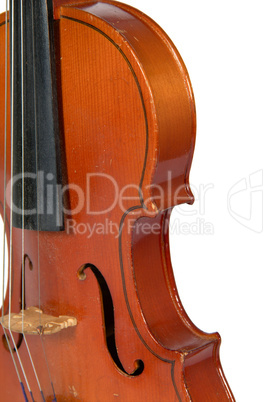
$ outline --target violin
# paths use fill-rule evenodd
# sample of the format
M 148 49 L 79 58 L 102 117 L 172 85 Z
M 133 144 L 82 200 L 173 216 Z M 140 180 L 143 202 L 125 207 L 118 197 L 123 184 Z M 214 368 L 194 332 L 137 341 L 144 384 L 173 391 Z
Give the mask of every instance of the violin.
M 178 294 L 171 265 L 168 227 L 173 206 L 185 203 L 192 204 L 194 199 L 188 182 L 195 141 L 196 121 L 194 97 L 189 77 L 181 56 L 164 31 L 146 15 L 134 8 L 116 1 L 22 0 L 10 2 L 9 10 L 0 16 L 0 205 L 5 235 L 3 243 L 3 296 L 1 313 L 0 384 L 2 401 L 138 401 L 235 401 L 219 361 L 220 336 L 216 333 L 208 334 L 198 329 L 186 314 Z

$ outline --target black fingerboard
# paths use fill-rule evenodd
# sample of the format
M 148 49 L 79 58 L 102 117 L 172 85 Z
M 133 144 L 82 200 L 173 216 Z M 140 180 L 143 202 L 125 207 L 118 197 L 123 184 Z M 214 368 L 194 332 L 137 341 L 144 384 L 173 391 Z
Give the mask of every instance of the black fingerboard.
M 45 231 L 57 231 L 63 229 L 63 222 L 61 188 L 62 180 L 57 99 L 55 58 L 54 54 L 52 2 L 44 0 L 24 0 L 22 10 L 20 1 L 16 0 L 10 4 L 10 41 L 11 95 L 11 130 L 13 149 L 13 226 L 26 229 Z

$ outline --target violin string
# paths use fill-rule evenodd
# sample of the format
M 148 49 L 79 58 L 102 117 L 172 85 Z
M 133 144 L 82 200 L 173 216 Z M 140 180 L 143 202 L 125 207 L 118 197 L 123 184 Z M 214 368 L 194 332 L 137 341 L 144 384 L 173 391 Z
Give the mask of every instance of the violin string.
M 40 381 L 38 377 L 36 369 L 32 357 L 28 343 L 26 339 L 25 333 L 24 335 L 23 333 L 24 340 L 28 353 L 30 360 L 34 373 L 38 386 L 39 389 L 43 400 L 43 402 L 45 402 L 45 400 L 42 388 L 41 387 Z
M 10 193 L 10 206 L 11 204 L 10 213 L 10 234 L 9 238 L 10 242 L 9 251 L 9 315 L 8 326 L 10 335 L 19 361 L 20 365 L 22 371 L 28 388 L 31 395 L 32 396 L 29 385 L 24 368 L 19 355 L 18 350 L 11 331 L 11 322 L 12 300 L 12 277 L 13 255 L 13 187 L 14 165 L 13 150 L 14 146 L 13 142 L 14 136 L 14 101 L 14 58 L 15 54 L 14 37 L 14 30 L 15 32 L 14 23 L 14 5 L 12 5 L 11 9 L 11 28 L 12 42 L 11 51 L 12 55 L 11 72 L 11 162 Z
M 10 182 L 11 186 L 10 193 L 10 236 L 9 259 L 9 318 L 8 322 L 9 332 L 19 363 L 24 378 L 28 389 L 32 399 L 34 401 L 33 395 L 26 374 L 25 370 L 20 357 L 16 343 L 12 334 L 11 327 L 12 296 L 12 276 L 13 254 L 13 187 L 14 165 L 14 148 L 13 150 L 14 145 L 13 141 L 14 137 L 14 102 L 13 104 L 14 96 L 14 58 L 15 54 L 14 49 L 15 49 L 14 42 L 14 23 L 14 5 L 12 5 L 11 10 L 11 27 L 12 43 L 11 50 L 12 54 L 11 73 L 11 173 Z M 27 398 L 23 384 L 20 377 L 18 368 L 15 361 L 8 337 L 5 330 L 5 336 L 18 378 L 21 385 L 24 397 L 27 402 Z M 7 84 L 5 84 L 6 88 L 6 93 L 5 97 L 7 97 Z M 6 69 L 6 82 L 7 80 L 7 67 Z M 6 115 L 7 113 L 7 101 L 6 103 Z M 5 212 L 4 214 L 4 222 L 5 220 Z M 9 6 L 6 4 L 6 8 Z
M 24 39 L 23 18 L 23 0 L 21 0 L 21 105 L 22 103 L 21 112 L 21 122 L 22 142 L 21 157 L 22 163 L 21 161 L 22 179 L 22 206 L 21 210 L 22 216 L 22 246 L 21 244 L 22 254 L 21 256 L 22 260 L 22 301 L 21 306 L 22 304 L 22 310 L 26 309 L 25 308 L 25 278 L 24 255 L 24 190 L 25 192 L 24 183 L 24 126 Z M 22 314 L 22 333 L 24 336 L 24 311 Z
M 37 187 L 37 206 L 36 210 L 37 216 L 37 253 L 38 277 L 38 286 L 39 310 L 41 310 L 41 298 L 40 294 L 41 292 L 40 269 L 40 242 L 39 227 L 40 229 L 39 220 L 39 193 L 38 170 L 38 157 L 37 128 L 37 124 L 36 95 L 35 91 L 36 87 L 35 82 L 36 82 L 35 75 L 35 51 L 34 28 L 34 18 L 33 1 L 31 1 L 32 15 L 32 32 L 33 44 L 32 42 L 33 50 L 33 61 L 34 75 L 33 79 L 34 83 L 34 102 L 35 114 L 34 112 L 35 120 L 36 146 L 35 152 L 36 156 L 36 165 Z M 43 401 L 45 402 L 44 394 L 41 386 L 35 366 L 25 334 L 23 333 L 24 338 L 26 346 L 31 363 L 35 376 Z M 48 373 L 52 387 L 54 397 L 54 401 L 56 401 L 55 394 L 50 372 L 44 347 L 44 345 L 42 344 Z M 23 281 L 23 299 L 25 302 L 25 280 Z M 40 325 L 41 327 L 41 312 L 39 316 Z M 22 256 L 24 260 L 24 245 L 23 248 L 23 254 Z M 23 22 L 23 14 L 22 19 L 21 26 Z M 22 54 L 22 61 L 23 59 L 23 52 Z M 22 70 L 22 77 L 24 76 Z M 24 224 L 23 225 L 23 232 L 24 230 Z M 23 38 L 23 33 L 21 37 Z M 22 63 L 22 69 L 23 67 L 23 63 Z M 23 105 L 24 100 L 22 100 Z M 24 217 L 22 221 L 24 222 Z M 24 128 L 23 133 L 24 135 Z M 25 276 L 24 274 L 24 280 Z
M 5 27 L 5 110 L 4 133 L 4 189 L 3 212 L 3 264 L 2 287 L 2 319 L 3 321 L 4 313 L 5 289 L 5 281 L 6 259 L 6 193 L 7 171 L 7 113 L 7 109 L 8 101 L 7 96 L 8 90 L 7 85 L 8 87 L 8 15 L 7 10 L 8 12 L 9 1 L 7 0 L 6 1 Z
M 11 287 L 12 283 L 12 276 L 13 254 L 13 210 L 12 212 L 13 206 L 13 176 L 14 172 L 13 151 L 14 125 L 14 104 L 13 100 L 14 90 L 14 55 L 15 57 L 14 34 L 15 29 L 14 26 L 14 7 L 11 1 L 12 8 L 11 6 L 11 36 L 12 34 L 11 56 L 12 60 L 11 65 L 11 149 L 11 171 L 10 182 L 11 186 L 10 191 L 10 230 L 9 261 L 9 331 L 11 326 L 11 301 L 12 291 Z
M 19 370 L 16 363 L 15 358 L 14 358 L 10 343 L 8 336 L 4 327 L 2 323 L 1 322 L 4 334 L 8 347 L 15 369 L 19 382 L 20 383 L 23 394 L 25 401 L 26 402 L 28 402 L 28 399 L 25 390 L 25 388 L 20 375 Z
M 24 158 L 25 154 L 24 149 L 25 134 L 24 129 L 24 21 L 23 4 L 23 0 L 21 0 L 20 5 L 21 9 L 21 13 L 20 15 L 21 19 L 20 23 L 21 23 L 21 69 L 21 121 L 22 143 L 22 149 L 21 153 L 22 159 L 22 167 L 21 165 L 22 173 L 22 235 L 22 259 L 23 263 L 22 276 L 22 309 L 25 310 L 25 269 L 24 263 L 25 247 L 25 239 L 24 235 L 25 225 L 25 214 L 24 210 L 25 206 L 24 197 L 25 197 L 24 162 Z M 24 310 L 22 315 L 22 333 L 28 354 L 34 373 L 43 401 L 45 402 L 43 391 L 40 382 L 35 366 L 26 337 L 24 331 Z
M 40 203 L 39 192 L 39 180 L 37 179 L 37 237 L 37 254 L 38 262 L 37 260 L 38 270 L 38 284 L 39 306 L 39 310 L 41 310 L 41 285 L 40 264 L 40 237 L 39 230 L 40 226 L 39 219 L 39 207 Z M 36 78 L 35 62 L 33 63 L 34 75 L 34 90 L 35 120 L 36 145 L 36 168 L 37 178 L 38 178 L 38 151 L 37 134 L 38 136 L 37 129 L 37 122 L 36 117 L 37 119 L 36 106 L 36 94 L 35 90 L 36 88 L 35 82 L 36 82 L 35 76 Z M 40 336 L 43 352 L 50 381 L 54 397 L 53 402 L 57 402 L 55 391 L 49 366 L 46 352 L 45 347 L 43 340 L 42 333 Z M 35 60 L 35 45 L 34 36 L 35 24 L 34 17 L 33 0 L 31 0 L 32 14 L 32 27 L 33 49 L 33 60 Z M 39 318 L 40 326 L 42 326 L 41 319 L 41 312 Z
M 34 75 L 34 100 L 35 114 L 34 112 L 35 120 L 36 146 L 36 151 L 35 149 L 36 157 L 36 163 L 37 185 L 37 209 L 36 207 L 37 213 L 37 256 L 38 262 L 37 260 L 38 270 L 38 285 L 39 305 L 39 309 L 41 312 L 41 284 L 40 261 L 40 236 L 39 231 L 40 227 L 39 216 L 39 208 L 40 202 L 39 191 L 38 168 L 38 144 L 37 140 L 38 136 L 37 127 L 37 115 L 36 111 L 37 107 L 36 100 L 36 67 L 34 61 L 33 65 Z M 57 401 L 55 393 L 54 387 L 48 362 L 47 356 L 43 339 L 42 333 L 40 333 L 40 338 L 48 374 L 50 381 L 54 397 L 53 402 Z M 34 35 L 35 29 L 34 11 L 33 4 L 33 0 L 31 0 L 32 16 L 32 31 L 33 45 L 32 43 L 33 51 L 33 59 L 35 62 L 35 39 L 34 41 L 35 33 Z M 39 319 L 40 326 L 42 326 L 41 318 L 41 314 L 40 312 Z
M 39 306 L 39 310 L 41 310 L 41 283 L 40 262 L 40 236 L 39 231 L 40 227 L 39 216 L 39 210 L 40 200 L 39 195 L 38 164 L 38 149 L 37 134 L 38 136 L 37 129 L 37 122 L 36 117 L 37 119 L 36 106 L 36 75 L 35 62 L 33 63 L 34 75 L 34 90 L 35 120 L 36 145 L 36 163 L 37 185 L 37 209 L 36 207 L 37 213 L 37 256 L 38 262 L 37 260 L 38 270 L 38 284 Z M 46 352 L 42 334 L 40 336 L 41 342 L 46 365 L 51 385 L 54 398 L 52 402 L 57 402 L 54 386 L 49 366 Z M 32 22 L 33 54 L 33 60 L 35 60 L 35 43 L 34 38 L 35 24 L 34 17 L 33 0 L 31 0 L 32 14 Z M 40 312 L 39 319 L 40 326 L 42 326 L 41 318 L 41 314 Z
M 11 61 L 11 86 L 10 90 L 11 94 L 11 139 L 10 137 L 11 145 L 11 173 L 10 182 L 11 186 L 10 193 L 10 236 L 9 259 L 9 323 L 8 325 L 9 329 L 9 333 L 13 343 L 15 352 L 19 362 L 20 367 L 28 389 L 33 401 L 34 401 L 32 392 L 30 388 L 28 380 L 20 357 L 16 343 L 12 334 L 11 327 L 12 295 L 12 276 L 13 254 L 13 187 L 14 165 L 13 153 L 14 151 L 13 147 L 14 131 L 14 91 L 14 58 L 15 54 L 14 35 L 15 30 L 14 13 L 14 5 L 10 1 L 11 9 Z M 13 361 L 15 361 L 7 336 L 6 337 Z M 24 388 L 24 387 L 21 381 L 22 387 L 24 392 L 24 396 L 27 399 Z
M 39 224 L 39 204 L 40 200 L 39 195 L 39 187 L 38 164 L 38 152 L 37 135 L 38 137 L 37 129 L 38 125 L 37 124 L 37 110 L 36 87 L 36 80 L 35 57 L 35 26 L 34 15 L 33 0 L 31 0 L 32 28 L 32 36 L 33 44 L 32 42 L 33 54 L 33 77 L 34 99 L 34 115 L 35 119 L 34 123 L 35 127 L 35 152 L 36 162 L 37 192 L 36 190 L 37 196 L 36 218 L 37 226 L 37 255 L 38 277 L 38 289 L 39 301 L 38 299 L 39 306 L 39 310 L 41 310 L 41 300 L 40 291 L 41 293 L 40 284 L 40 247 Z M 40 326 L 41 324 L 41 313 L 40 315 Z
M 9 278 L 9 331 L 24 379 L 32 399 L 34 401 L 33 396 L 25 370 L 22 363 L 18 349 L 11 331 L 11 294 L 13 255 L 13 215 L 12 211 L 13 207 L 13 190 L 14 160 L 13 142 L 14 134 L 14 103 L 11 101 L 11 186 L 10 197 L 11 201 L 10 220 L 10 255 Z M 25 246 L 24 235 L 24 229 L 25 225 L 24 218 L 24 182 L 23 178 L 24 170 L 24 78 L 24 67 L 23 34 L 23 15 L 22 0 L 21 1 L 21 79 L 22 108 L 21 112 L 22 148 L 22 217 L 22 261 L 24 261 L 24 250 Z M 35 376 L 43 401 L 45 401 L 44 396 L 36 370 L 24 332 L 24 314 L 22 314 L 22 333 Z M 41 305 L 40 288 L 40 261 L 39 252 L 40 244 L 39 235 L 38 188 L 37 191 L 37 225 L 38 247 L 38 276 L 39 298 L 39 309 Z M 18 378 L 21 385 L 25 400 L 27 401 L 27 397 L 25 391 L 12 351 L 6 331 L 4 330 L 7 342 Z M 5 131 L 5 148 L 6 150 L 7 128 L 7 47 L 7 34 L 6 36 L 6 85 L 5 100 L 6 104 Z M 22 310 L 25 306 L 25 272 L 23 266 L 22 275 Z M 12 24 L 11 28 L 12 34 L 12 61 L 14 61 L 14 8 L 12 6 Z M 43 350 L 47 367 L 55 401 L 56 399 L 54 388 L 47 360 L 47 358 L 42 339 Z M 11 64 L 11 97 L 13 97 L 14 91 L 14 62 Z M 6 164 L 6 151 L 5 153 L 5 166 Z M 6 185 L 3 192 L 6 193 Z M 4 203 L 4 209 L 6 209 L 6 203 Z M 36 158 L 37 156 L 37 149 L 36 147 Z M 38 161 L 36 167 L 38 170 Z M 5 182 L 6 180 L 6 171 L 5 173 Z M 5 196 L 3 200 L 7 200 Z M 5 250 L 5 242 L 3 247 Z M 7 23 L 6 25 L 6 32 L 7 30 Z M 4 217 L 6 215 L 4 210 Z
M 14 344 L 14 349 L 16 353 L 16 355 L 18 359 L 21 370 L 23 374 L 23 376 L 29 392 L 33 401 L 34 402 L 33 394 L 31 389 L 30 386 L 25 370 L 21 359 L 20 356 L 17 346 L 15 341 L 11 330 L 9 328 L 9 333 L 12 340 L 13 346 Z
M 42 334 L 40 334 L 40 338 L 43 350 L 44 358 L 45 356 L 45 361 L 49 377 L 51 385 L 54 398 L 52 402 L 57 402 L 54 386 L 52 379 L 52 378 L 49 366 L 46 352 L 44 343 Z
M 5 110 L 4 147 L 4 192 L 3 221 L 4 225 L 3 230 L 3 271 L 2 294 L 2 321 L 1 323 L 4 334 L 13 363 L 23 394 L 25 402 L 29 402 L 28 401 L 25 391 L 24 385 L 21 378 L 18 367 L 13 354 L 8 336 L 6 330 L 3 325 L 4 315 L 5 288 L 5 280 L 6 258 L 6 193 L 7 171 L 7 125 L 8 117 L 7 119 L 8 109 L 8 16 L 9 2 L 10 1 L 6 0 L 5 19 Z

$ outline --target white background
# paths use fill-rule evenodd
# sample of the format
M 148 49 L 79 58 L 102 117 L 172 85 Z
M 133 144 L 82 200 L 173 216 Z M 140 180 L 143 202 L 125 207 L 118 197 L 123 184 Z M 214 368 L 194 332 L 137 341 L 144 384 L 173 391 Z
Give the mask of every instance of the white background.
M 175 0 L 134 0 L 125 2 L 140 9 L 157 21 L 169 35 L 182 55 L 190 75 L 196 100 L 198 129 L 196 147 L 190 179 L 197 199 L 195 205 L 175 209 L 172 216 L 172 224 L 177 224 L 177 233 L 171 234 L 171 245 L 172 257 L 179 293 L 187 313 L 196 325 L 206 332 L 219 331 L 222 337 L 221 360 L 227 379 L 238 402 L 268 401 L 265 390 L 267 381 L 267 274 L 267 236 L 266 205 L 267 139 L 268 130 L 267 123 L 268 64 L 267 51 L 267 12 L 264 1 L 230 0 L 221 1 Z

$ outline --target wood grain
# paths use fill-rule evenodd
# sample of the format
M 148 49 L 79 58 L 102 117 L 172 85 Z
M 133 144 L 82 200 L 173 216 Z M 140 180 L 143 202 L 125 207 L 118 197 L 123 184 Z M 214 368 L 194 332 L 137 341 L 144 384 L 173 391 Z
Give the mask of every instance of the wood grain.
M 26 269 L 25 278 L 26 306 L 37 305 L 40 297 L 42 310 L 47 314 L 75 316 L 77 320 L 77 326 L 45 338 L 44 342 L 53 382 L 58 401 L 114 401 L 135 402 L 140 400 L 156 402 L 171 401 L 234 401 L 219 362 L 220 335 L 204 333 L 194 326 L 185 312 L 178 295 L 170 261 L 168 226 L 171 209 L 176 204 L 194 202 L 189 185 L 189 175 L 195 140 L 195 104 L 188 73 L 178 52 L 166 34 L 148 17 L 131 7 L 112 1 L 92 2 L 76 5 L 58 0 L 54 4 L 59 104 L 66 182 L 73 185 L 66 198 L 65 231 L 57 233 L 24 231 L 25 253 L 31 262 L 32 269 Z M 12 362 L 3 342 L 0 352 L 1 396 L 6 402 L 24 400 Z M 18 229 L 13 229 L 12 311 L 20 312 L 22 251 L 22 232 Z M 46 401 L 54 400 L 39 337 L 28 336 L 28 341 L 44 393 Z M 0 166 L 1 184 L 4 179 L 4 59 L 0 59 Z M 36 401 L 42 400 L 31 368 L 24 341 L 19 349 Z M 125 192 L 123 202 L 110 207 L 114 200 L 115 186 L 110 177 L 116 182 L 118 192 Z M 0 47 L 3 54 L 5 32 L 3 14 L 0 29 Z M 110 222 L 112 226 L 106 232 L 96 231 Z M 0 187 L 0 201 L 4 204 L 3 186 Z M 85 197 L 80 206 L 80 188 Z M 38 287 L 39 274 L 41 287 L 40 296 Z M 7 148 L 10 155 L 10 134 Z M 95 228 L 91 237 L 88 228 Z M 8 298 L 5 303 L 5 312 L 8 308 Z

